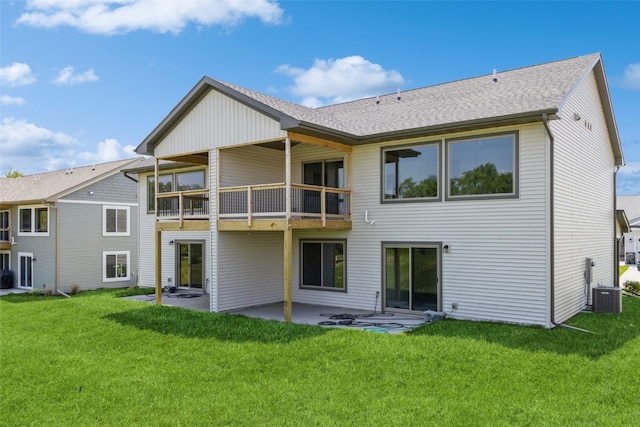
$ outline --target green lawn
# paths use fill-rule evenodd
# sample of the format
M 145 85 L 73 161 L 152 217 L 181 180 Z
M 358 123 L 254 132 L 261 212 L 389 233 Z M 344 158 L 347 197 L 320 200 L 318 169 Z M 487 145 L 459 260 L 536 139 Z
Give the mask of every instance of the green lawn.
M 115 292 L 94 292 L 70 298 L 18 295 L 0 298 L 0 426 L 111 426 L 429 426 L 569 426 L 636 425 L 640 415 L 640 299 L 624 298 L 623 314 L 580 314 L 569 323 L 595 333 L 591 334 L 563 328 L 550 329 L 446 320 L 421 328 L 405 336 L 287 324 L 174 308 L 115 298 Z
M 619 269 L 619 276 L 623 276 L 621 275 L 623 274 L 628 270 L 629 266 L 627 265 L 623 266 L 620 266 Z

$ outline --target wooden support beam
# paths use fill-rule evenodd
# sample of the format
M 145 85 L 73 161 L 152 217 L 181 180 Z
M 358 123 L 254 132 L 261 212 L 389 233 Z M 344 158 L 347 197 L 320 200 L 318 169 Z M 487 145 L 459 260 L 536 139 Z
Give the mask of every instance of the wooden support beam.
M 161 248 L 161 237 L 162 233 L 160 229 L 156 229 L 155 236 L 155 301 L 157 305 L 162 305 L 162 289 L 161 264 L 161 257 L 162 253 Z
M 320 138 L 293 132 L 288 132 L 288 138 L 294 141 L 316 145 L 325 147 L 349 153 L 353 152 L 351 146 L 328 140 Z
M 283 259 L 284 265 L 283 283 L 284 287 L 284 315 L 283 313 L 284 322 L 292 322 L 292 242 L 292 230 L 288 227 L 283 231 L 284 241 Z

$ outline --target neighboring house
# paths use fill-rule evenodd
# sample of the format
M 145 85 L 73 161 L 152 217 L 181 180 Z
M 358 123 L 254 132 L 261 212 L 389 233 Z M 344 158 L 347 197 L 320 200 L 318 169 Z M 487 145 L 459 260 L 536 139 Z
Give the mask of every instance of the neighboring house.
M 283 302 L 285 320 L 291 320 L 292 302 L 386 311 L 442 311 L 454 318 L 511 322 L 553 327 L 586 308 L 590 286 L 617 286 L 615 169 L 624 163 L 601 56 L 595 54 L 438 85 L 313 109 L 227 83 L 204 77 L 135 150 L 157 160 L 152 182 L 140 179 L 141 201 L 149 217 L 142 218 L 140 253 L 154 251 L 141 266 L 141 285 L 161 287 L 174 282 L 179 273 L 177 242 L 201 241 L 212 311 L 221 312 L 252 306 Z M 188 162 L 198 174 L 197 186 L 181 188 L 178 169 L 165 176 L 160 161 Z
M 634 265 L 640 263 L 640 195 L 634 196 L 618 196 L 617 201 L 618 207 L 624 211 L 628 219 L 629 228 L 622 238 L 619 249 L 621 257 L 623 256 L 626 264 Z
M 137 246 L 138 235 L 136 221 L 138 214 L 137 186 L 135 181 L 125 176 L 120 170 L 140 160 L 130 159 L 15 178 L 0 179 L 0 269 L 13 271 L 13 287 L 23 289 L 47 289 L 69 291 L 75 284 L 82 290 L 98 288 L 127 286 L 136 282 Z

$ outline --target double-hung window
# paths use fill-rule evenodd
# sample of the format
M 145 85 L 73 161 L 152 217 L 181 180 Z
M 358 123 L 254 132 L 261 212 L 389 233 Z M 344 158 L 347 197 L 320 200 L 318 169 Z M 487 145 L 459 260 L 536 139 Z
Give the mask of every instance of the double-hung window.
M 338 291 L 346 291 L 346 242 L 343 240 L 301 240 L 301 288 L 316 289 L 322 289 Z
M 130 208 L 127 206 L 103 206 L 103 236 L 130 236 L 130 229 L 129 225 L 130 221 Z
M 105 251 L 103 254 L 103 282 L 126 281 L 130 279 L 130 251 Z
M 19 224 L 18 235 L 32 235 L 49 236 L 49 209 L 45 206 L 35 206 L 29 207 L 25 206 L 23 207 L 19 207 Z
M 382 149 L 383 167 L 383 201 L 435 201 L 440 200 L 440 142 L 430 142 L 404 146 L 387 147 Z

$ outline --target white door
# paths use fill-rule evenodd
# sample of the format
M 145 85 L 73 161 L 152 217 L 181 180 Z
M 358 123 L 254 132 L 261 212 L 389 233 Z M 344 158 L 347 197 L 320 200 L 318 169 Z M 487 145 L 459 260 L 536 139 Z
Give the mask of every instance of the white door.
M 19 260 L 18 283 L 18 288 L 28 289 L 32 289 L 34 280 L 33 277 L 33 253 L 18 253 Z

